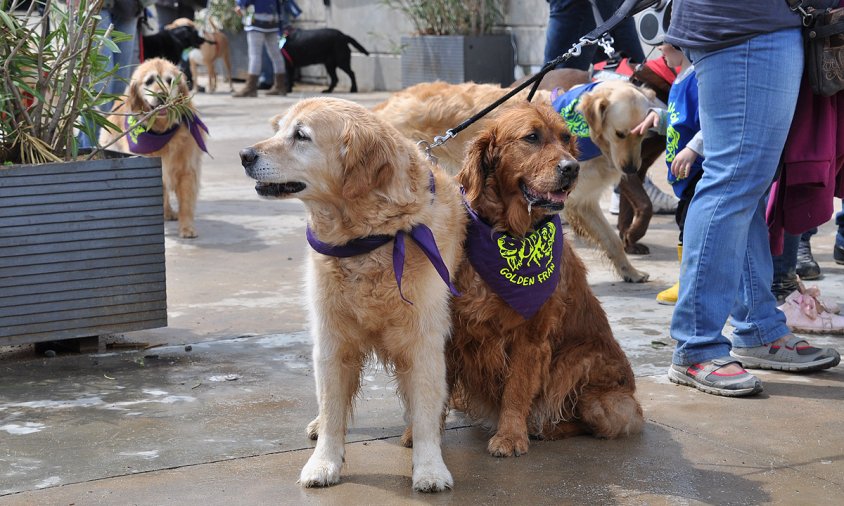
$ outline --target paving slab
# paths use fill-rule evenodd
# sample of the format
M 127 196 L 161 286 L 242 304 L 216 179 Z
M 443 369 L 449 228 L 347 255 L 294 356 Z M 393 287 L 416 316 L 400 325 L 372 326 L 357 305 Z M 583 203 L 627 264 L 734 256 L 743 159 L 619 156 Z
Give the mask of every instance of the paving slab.
M 643 241 L 652 253 L 632 259 L 637 267 L 652 274 L 650 283 L 621 283 L 599 251 L 569 233 L 567 237 L 590 268 L 589 282 L 606 310 L 615 334 L 633 365 L 647 422 L 643 434 L 610 442 L 586 437 L 553 442 L 533 442 L 527 456 L 499 460 L 486 455 L 487 432 L 456 412 L 448 417 L 443 446 L 445 460 L 455 478 L 454 490 L 436 496 L 411 492 L 410 451 L 397 444 L 404 425 L 394 382 L 375 365 L 368 367 L 348 435 L 347 458 L 340 486 L 305 491 L 295 481 L 314 444 L 305 437 L 304 426 L 317 414 L 302 286 L 305 214 L 300 202 L 259 200 L 238 162 L 238 150 L 272 134 L 268 119 L 314 91 L 306 88 L 290 96 L 234 100 L 224 94 L 197 94 L 196 103 L 211 131 L 197 212 L 198 239 L 179 239 L 175 223 L 166 224 L 168 328 L 108 336 L 95 354 L 60 353 L 49 359 L 24 346 L 0 348 L 0 504 L 781 504 L 840 504 L 844 486 L 844 367 L 806 376 L 761 372 L 765 393 L 752 399 L 724 399 L 670 384 L 665 376 L 673 344 L 668 335 L 672 307 L 655 304 L 655 294 L 677 281 L 676 226 L 672 216 L 655 216 Z M 812 243 L 825 276 L 817 282 L 826 296 L 840 297 L 844 290 L 844 268 L 832 262 L 834 224 L 826 224 Z M 371 106 L 386 98 L 386 93 L 335 95 Z M 812 342 L 844 349 L 844 339 L 818 335 Z M 654 166 L 651 176 L 664 188 L 664 167 Z

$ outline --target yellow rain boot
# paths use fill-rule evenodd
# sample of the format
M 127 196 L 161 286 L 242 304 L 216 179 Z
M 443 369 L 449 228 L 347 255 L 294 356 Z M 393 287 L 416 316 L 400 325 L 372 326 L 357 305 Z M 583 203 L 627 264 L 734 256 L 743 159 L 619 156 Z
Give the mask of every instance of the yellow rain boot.
M 679 281 L 669 288 L 659 293 L 656 297 L 657 303 L 664 305 L 675 305 L 677 301 L 679 292 Z M 677 248 L 678 254 L 678 260 L 682 261 L 682 244 L 678 244 Z

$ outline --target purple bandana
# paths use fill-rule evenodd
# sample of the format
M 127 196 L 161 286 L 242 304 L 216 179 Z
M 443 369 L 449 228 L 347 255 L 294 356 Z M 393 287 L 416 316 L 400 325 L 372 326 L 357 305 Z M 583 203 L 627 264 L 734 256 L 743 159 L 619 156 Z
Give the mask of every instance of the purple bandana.
M 137 154 L 147 154 L 161 150 L 172 138 L 181 126 L 181 123 L 162 133 L 158 133 L 147 131 L 145 125 L 139 123 L 135 117 L 131 116 L 127 116 L 125 122 L 125 127 L 129 132 L 126 137 L 128 142 L 130 151 Z M 193 117 L 186 117 L 182 119 L 182 123 L 187 123 L 190 132 L 201 150 L 208 153 L 200 129 L 208 133 L 208 129 L 198 116 L 194 115 Z
M 487 224 L 466 203 L 470 218 L 466 243 L 467 255 L 471 264 L 488 286 L 512 308 L 526 319 L 530 319 L 541 307 L 552 294 L 559 283 L 563 246 L 563 237 L 560 217 L 556 214 L 548 217 L 535 227 L 535 230 L 523 239 L 495 231 Z
M 405 255 L 405 235 L 409 235 L 423 251 L 449 288 L 453 295 L 461 296 L 451 282 L 449 272 L 440 254 L 433 234 L 429 227 L 423 224 L 416 224 L 409 233 L 399 229 L 395 236 L 387 235 L 376 235 L 355 239 L 343 245 L 333 245 L 320 241 L 308 226 L 306 230 L 307 241 L 314 250 L 324 255 L 344 258 L 368 253 L 394 239 L 393 256 L 393 264 L 395 276 L 401 298 L 406 302 L 412 304 L 403 294 L 401 287 Z M 430 185 L 431 192 L 435 193 L 434 180 L 432 173 Z

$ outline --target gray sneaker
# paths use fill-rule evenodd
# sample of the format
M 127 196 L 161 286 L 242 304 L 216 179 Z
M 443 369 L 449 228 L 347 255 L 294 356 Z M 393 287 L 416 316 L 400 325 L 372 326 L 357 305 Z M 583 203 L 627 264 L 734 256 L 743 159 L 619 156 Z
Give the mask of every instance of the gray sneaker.
M 743 369 L 740 373 L 727 374 L 717 372 L 720 368 L 731 363 L 741 363 L 730 357 L 723 357 L 708 362 L 696 364 L 689 366 L 671 365 L 668 372 L 669 380 L 674 383 L 693 387 L 706 393 L 723 396 L 734 397 L 748 396 L 758 394 L 763 388 L 760 380 Z
M 746 348 L 734 347 L 731 352 L 731 356 L 740 361 L 745 367 L 753 369 L 766 369 L 793 372 L 807 372 L 825 369 L 837 366 L 840 362 L 840 355 L 835 349 L 829 348 L 824 349 L 813 347 L 803 338 L 792 336 L 787 342 L 785 346 L 775 346 L 771 344 L 755 347 Z

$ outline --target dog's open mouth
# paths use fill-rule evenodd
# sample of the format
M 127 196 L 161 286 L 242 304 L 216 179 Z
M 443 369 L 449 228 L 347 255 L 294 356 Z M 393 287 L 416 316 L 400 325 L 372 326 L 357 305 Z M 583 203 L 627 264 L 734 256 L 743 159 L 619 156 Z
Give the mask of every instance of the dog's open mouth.
M 520 186 L 524 196 L 530 206 L 535 207 L 542 207 L 554 211 L 558 211 L 562 210 L 572 188 L 571 184 L 551 191 L 541 192 L 528 187 L 523 181 Z
M 272 183 L 257 182 L 255 188 L 259 196 L 272 197 L 283 197 L 300 192 L 305 189 L 306 185 L 300 182 Z

